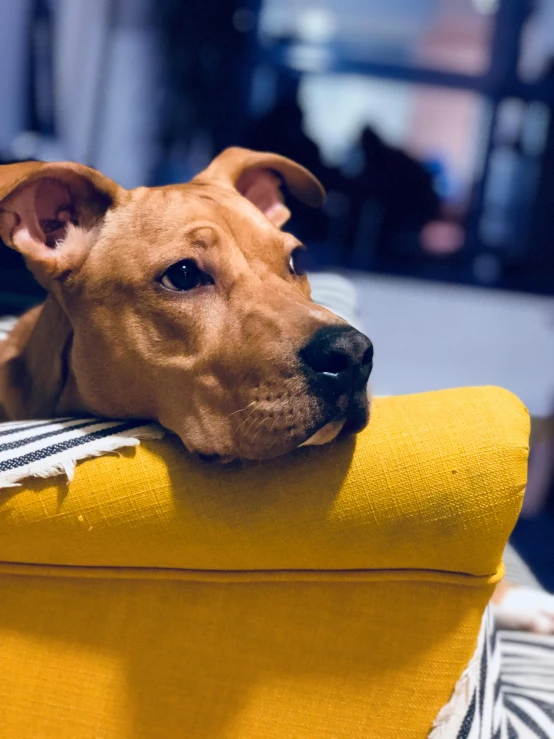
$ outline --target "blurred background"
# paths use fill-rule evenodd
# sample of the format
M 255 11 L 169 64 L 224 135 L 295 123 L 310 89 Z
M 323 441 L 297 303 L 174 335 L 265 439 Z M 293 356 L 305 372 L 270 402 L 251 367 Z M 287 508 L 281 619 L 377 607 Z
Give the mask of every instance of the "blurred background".
M 97 168 L 126 187 L 188 181 L 227 145 L 240 145 L 283 153 L 310 168 L 328 188 L 328 200 L 320 213 L 296 203 L 290 229 L 308 244 L 307 269 L 343 272 L 358 290 L 361 323 L 376 345 L 375 390 L 386 395 L 460 385 L 498 383 L 520 395 L 538 421 L 525 519 L 516 528 L 515 543 L 532 561 L 542 581 L 554 589 L 554 416 L 554 0 L 186 0 L 0 0 L 0 162 L 29 159 L 78 161 Z M 0 313 L 18 313 L 43 297 L 16 253 L 0 247 Z

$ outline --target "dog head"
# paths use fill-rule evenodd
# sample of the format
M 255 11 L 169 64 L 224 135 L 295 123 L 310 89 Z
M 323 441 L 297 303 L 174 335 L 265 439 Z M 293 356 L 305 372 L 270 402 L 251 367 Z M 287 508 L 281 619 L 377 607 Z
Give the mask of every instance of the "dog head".
M 204 457 L 260 459 L 276 456 L 305 443 L 325 443 L 343 430 L 357 432 L 367 424 L 369 412 L 366 387 L 372 364 L 372 345 L 366 337 L 327 310 L 311 302 L 307 278 L 295 269 L 295 255 L 301 244 L 281 228 L 290 215 L 280 196 L 278 172 L 294 195 L 311 206 L 321 205 L 325 194 L 319 182 L 304 168 L 281 156 L 235 148 L 226 150 L 188 184 L 126 191 L 93 169 L 75 164 L 21 163 L 0 169 L 0 235 L 5 242 L 22 253 L 29 268 L 62 309 L 70 330 L 63 372 L 50 399 L 50 415 L 88 411 L 102 416 L 153 419 L 178 434 L 188 449 Z

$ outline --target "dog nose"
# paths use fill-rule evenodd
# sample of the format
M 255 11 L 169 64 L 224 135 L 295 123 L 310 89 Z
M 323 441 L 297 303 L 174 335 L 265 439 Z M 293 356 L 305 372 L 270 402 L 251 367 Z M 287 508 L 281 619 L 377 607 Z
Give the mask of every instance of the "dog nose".
M 300 352 L 300 359 L 317 380 L 324 395 L 332 399 L 338 399 L 339 395 L 348 394 L 363 389 L 367 382 L 373 366 L 373 347 L 371 341 L 362 333 L 351 327 L 334 326 L 318 330 Z

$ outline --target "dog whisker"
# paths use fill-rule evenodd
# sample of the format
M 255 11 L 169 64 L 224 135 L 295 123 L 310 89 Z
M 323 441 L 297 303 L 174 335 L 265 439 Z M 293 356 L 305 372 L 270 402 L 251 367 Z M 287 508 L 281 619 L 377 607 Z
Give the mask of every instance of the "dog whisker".
M 271 427 L 269 431 L 270 435 L 272 433 L 278 420 L 280 419 L 279 415 L 276 415 L 274 419 Z
M 227 418 L 229 418 L 234 415 L 236 414 L 244 411 L 256 403 L 258 401 L 253 401 L 246 406 L 245 407 L 235 411 L 228 415 Z
M 260 424 L 259 424 L 255 434 L 254 434 L 249 443 L 252 444 L 262 428 L 265 422 L 269 420 L 269 418 L 267 417 L 263 417 Z
M 256 409 L 254 407 L 247 416 L 239 425 L 235 430 L 235 433 L 246 423 L 253 417 Z
M 258 419 L 259 421 L 258 426 L 261 426 L 263 423 L 265 419 L 265 417 L 260 418 L 262 419 Z M 255 427 L 256 429 L 256 418 L 254 418 L 252 426 L 253 427 L 249 430 L 252 431 Z

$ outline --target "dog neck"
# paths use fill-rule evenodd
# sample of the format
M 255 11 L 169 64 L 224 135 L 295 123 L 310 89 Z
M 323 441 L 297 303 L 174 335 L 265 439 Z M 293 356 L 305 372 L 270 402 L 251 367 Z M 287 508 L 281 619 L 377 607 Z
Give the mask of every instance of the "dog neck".
M 27 312 L 19 321 L 6 340 L 0 347 L 0 416 L 7 420 L 16 419 L 50 418 L 65 412 L 63 406 L 69 406 L 66 399 L 74 384 L 69 367 L 69 356 L 72 340 L 72 327 L 66 314 L 54 297 L 49 296 L 43 304 Z

